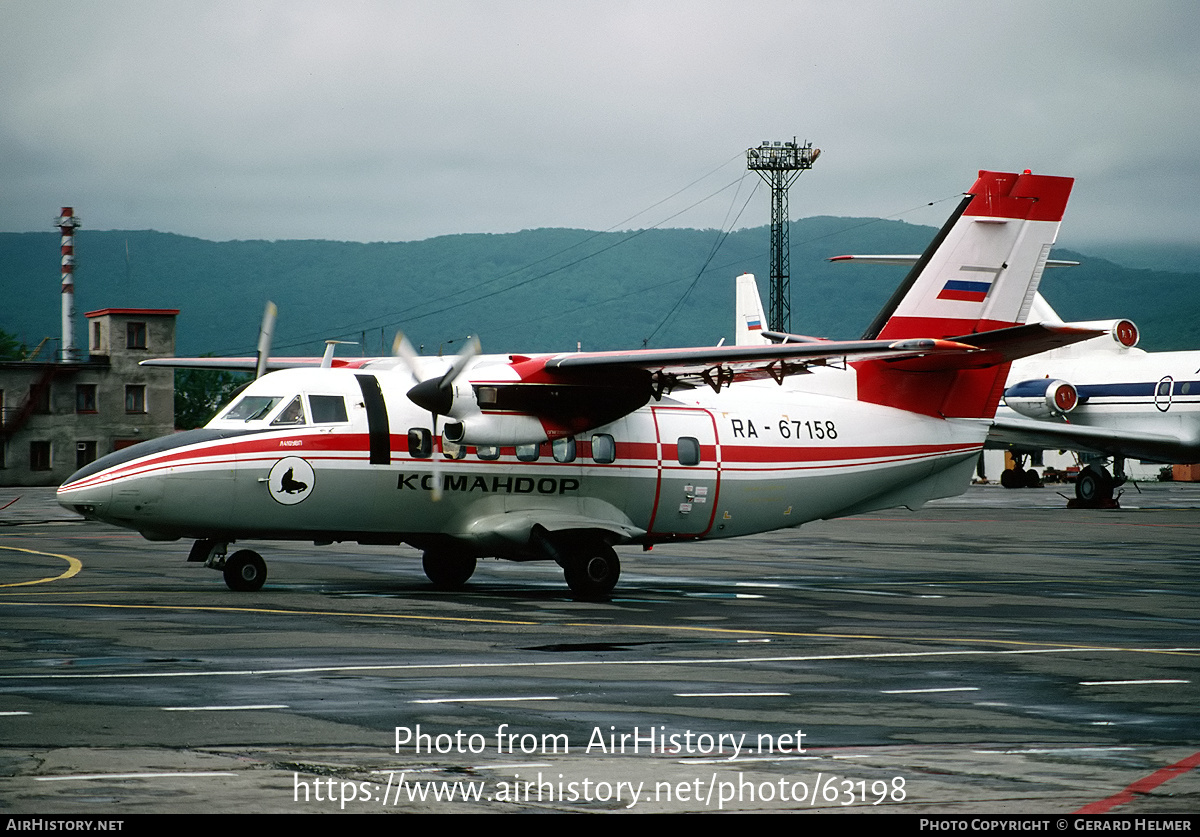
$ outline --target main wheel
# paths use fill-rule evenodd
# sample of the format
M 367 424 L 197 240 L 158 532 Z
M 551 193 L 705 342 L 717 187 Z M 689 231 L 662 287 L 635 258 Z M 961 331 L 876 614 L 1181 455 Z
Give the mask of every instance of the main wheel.
M 1022 468 L 1012 468 L 1004 470 L 1001 474 L 1000 482 L 1002 486 L 1007 489 L 1013 489 L 1025 487 L 1026 473 Z
M 426 550 L 423 554 L 423 568 L 426 575 L 436 588 L 443 590 L 453 590 L 461 588 L 471 577 L 477 566 L 477 559 L 472 555 L 448 551 Z
M 1087 466 L 1079 474 L 1076 480 L 1076 496 L 1081 502 L 1091 504 L 1104 502 L 1112 499 L 1114 486 L 1112 478 L 1105 469 L 1098 469 L 1092 466 Z
M 252 592 L 261 589 L 267 577 L 267 569 L 264 561 L 258 553 L 250 550 L 241 550 L 226 559 L 223 575 L 227 586 L 232 590 L 240 592 Z
M 574 594 L 580 598 L 591 599 L 601 598 L 609 594 L 618 581 L 620 573 L 620 561 L 614 550 L 609 545 L 601 545 L 588 548 L 565 561 L 564 574 L 568 585 Z

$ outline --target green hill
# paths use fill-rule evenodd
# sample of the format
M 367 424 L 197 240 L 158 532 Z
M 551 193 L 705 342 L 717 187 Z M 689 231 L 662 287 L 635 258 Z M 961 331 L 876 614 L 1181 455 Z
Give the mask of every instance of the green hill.
M 280 308 L 275 344 L 278 354 L 319 354 L 325 339 L 365 340 L 365 347 L 343 347 L 341 354 L 379 354 L 400 328 L 427 351 L 454 350 L 465 335 L 478 333 L 487 352 L 597 349 L 708 344 L 732 336 L 733 278 L 743 271 L 757 274 L 765 298 L 769 261 L 768 228 L 760 227 L 723 234 L 715 230 L 673 229 L 600 233 L 570 229 L 538 229 L 509 234 L 463 234 L 413 242 L 253 241 L 214 242 L 154 231 L 79 231 L 76 242 L 77 311 L 110 307 L 179 307 L 178 354 L 252 354 L 263 304 L 271 298 Z M 857 337 L 906 272 L 905 268 L 827 263 L 826 257 L 842 253 L 918 253 L 936 232 L 933 228 L 877 219 L 816 217 L 793 222 L 791 232 L 792 330 L 802 333 L 839 338 Z M 1053 256 L 1083 261 L 1079 268 L 1047 271 L 1042 292 L 1065 319 L 1132 318 L 1142 327 L 1144 347 L 1155 350 L 1200 348 L 1200 317 L 1195 317 L 1199 274 L 1134 269 L 1082 254 L 1057 249 Z M 59 331 L 59 238 L 49 233 L 0 233 L 0 327 L 32 346 Z

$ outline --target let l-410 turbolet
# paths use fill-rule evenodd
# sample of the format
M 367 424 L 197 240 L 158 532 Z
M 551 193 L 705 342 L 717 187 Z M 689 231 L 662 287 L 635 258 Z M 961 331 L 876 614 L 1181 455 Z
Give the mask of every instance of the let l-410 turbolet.
M 189 558 L 223 571 L 229 587 L 256 591 L 267 577 L 263 559 L 250 549 L 226 553 L 234 541 L 278 539 L 411 545 L 421 550 L 428 578 L 444 588 L 466 583 L 479 557 L 557 561 L 577 596 L 604 597 L 618 580 L 619 562 L 613 546 L 730 537 L 958 494 L 964 490 L 987 433 L 1010 360 L 1096 335 L 1070 326 L 1023 325 L 1070 193 L 1072 179 L 984 171 L 880 315 L 866 339 L 619 352 L 423 358 L 406 349 L 397 357 L 346 362 L 273 360 L 269 367 L 290 367 L 262 375 L 204 428 L 137 445 L 106 456 L 74 474 L 57 492 L 60 503 L 86 516 L 139 531 L 150 540 L 195 539 Z M 213 359 L 175 359 L 164 365 L 230 365 Z

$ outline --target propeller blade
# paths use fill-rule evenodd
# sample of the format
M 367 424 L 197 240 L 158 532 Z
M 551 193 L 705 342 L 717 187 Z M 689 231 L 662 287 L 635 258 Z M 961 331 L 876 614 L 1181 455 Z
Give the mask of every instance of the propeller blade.
M 480 353 L 481 347 L 477 337 L 472 336 L 467 339 L 464 345 L 456 355 L 449 370 L 444 374 L 439 382 L 438 387 L 446 389 L 450 388 L 454 381 L 472 359 Z
M 434 377 L 422 380 L 408 391 L 408 396 L 415 404 L 437 415 L 449 415 L 453 406 L 455 381 L 463 372 L 468 364 L 480 351 L 480 344 L 477 338 L 471 337 L 457 354 L 448 370 L 439 377 Z
M 397 332 L 393 342 L 392 352 L 393 356 L 401 358 L 405 363 L 415 380 L 421 381 L 420 366 L 418 360 L 418 356 L 411 343 L 402 332 Z
M 438 433 L 438 415 L 435 411 L 432 415 L 433 437 L 433 443 L 435 450 L 433 451 L 431 500 L 438 503 L 442 498 L 442 486 L 441 463 L 443 456 L 441 439 Z
M 257 349 L 257 358 L 255 374 L 256 379 L 261 377 L 266 371 L 269 359 L 275 323 L 277 315 L 277 307 L 273 302 L 267 301 L 261 325 Z

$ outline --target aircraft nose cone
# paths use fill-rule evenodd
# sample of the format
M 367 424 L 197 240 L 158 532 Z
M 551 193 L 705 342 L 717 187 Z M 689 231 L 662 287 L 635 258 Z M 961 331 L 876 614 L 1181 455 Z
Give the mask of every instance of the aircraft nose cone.
M 57 490 L 56 499 L 62 506 L 85 516 L 99 519 L 99 513 L 109 505 L 112 495 L 112 489 L 110 483 L 94 484 L 87 480 L 80 480 L 73 476 Z

